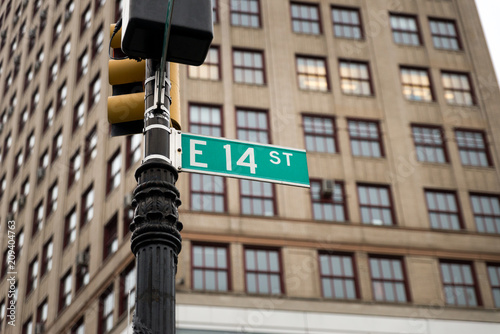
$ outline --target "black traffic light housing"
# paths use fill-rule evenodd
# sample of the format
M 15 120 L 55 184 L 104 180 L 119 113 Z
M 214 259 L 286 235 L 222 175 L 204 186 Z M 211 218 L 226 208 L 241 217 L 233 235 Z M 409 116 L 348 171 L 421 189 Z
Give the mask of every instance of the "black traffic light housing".
M 212 0 L 175 0 L 172 15 L 171 27 L 167 52 L 167 61 L 198 66 L 204 62 L 213 37 L 212 12 Z M 125 0 L 122 15 L 122 51 L 131 58 L 142 58 L 161 59 L 168 2 L 168 0 Z

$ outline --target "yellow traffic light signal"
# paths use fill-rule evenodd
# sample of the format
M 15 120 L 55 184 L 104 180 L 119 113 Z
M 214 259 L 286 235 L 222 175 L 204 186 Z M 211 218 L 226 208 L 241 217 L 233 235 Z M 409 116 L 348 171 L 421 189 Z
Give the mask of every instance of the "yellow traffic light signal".
M 111 125 L 111 132 L 112 136 L 128 135 L 142 132 L 145 108 L 145 101 L 144 84 L 146 70 L 144 60 L 138 61 L 131 59 L 110 59 L 108 64 L 109 76 L 109 82 L 113 87 L 113 95 L 108 97 L 108 121 Z M 175 63 L 170 63 L 171 98 L 172 102 L 170 108 L 171 122 L 171 126 L 179 130 L 181 129 L 180 112 L 179 79 L 179 64 Z M 113 52 L 121 54 L 120 50 L 121 28 L 113 35 L 115 26 L 113 23 L 110 27 L 111 47 L 119 52 Z

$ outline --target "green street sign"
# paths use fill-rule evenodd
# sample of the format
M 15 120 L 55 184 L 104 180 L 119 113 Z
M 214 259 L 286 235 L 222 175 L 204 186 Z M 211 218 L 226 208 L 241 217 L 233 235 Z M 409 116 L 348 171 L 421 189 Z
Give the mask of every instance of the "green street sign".
M 190 172 L 239 178 L 304 187 L 310 187 L 307 164 L 306 151 L 282 147 L 221 138 L 182 133 L 180 143 L 182 155 L 180 166 L 180 170 Z

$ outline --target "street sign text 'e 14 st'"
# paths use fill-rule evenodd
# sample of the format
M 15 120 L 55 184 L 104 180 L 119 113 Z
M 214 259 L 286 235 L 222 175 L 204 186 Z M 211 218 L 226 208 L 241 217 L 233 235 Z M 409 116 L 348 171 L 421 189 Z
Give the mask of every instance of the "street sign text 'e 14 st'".
M 309 187 L 309 180 L 307 164 L 306 151 L 264 144 L 253 143 L 236 140 L 182 133 L 181 138 L 182 157 L 181 166 L 182 171 L 239 178 L 297 186 L 304 187 Z

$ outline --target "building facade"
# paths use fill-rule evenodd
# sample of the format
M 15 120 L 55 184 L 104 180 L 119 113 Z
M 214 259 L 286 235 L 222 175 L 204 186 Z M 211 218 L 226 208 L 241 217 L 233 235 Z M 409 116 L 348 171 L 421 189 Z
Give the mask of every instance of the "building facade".
M 177 330 L 183 334 L 247 333 L 499 333 L 500 323 L 500 94 L 475 4 L 470 0 L 214 0 L 214 40 L 204 65 L 200 67 L 181 66 L 182 131 L 297 148 L 307 150 L 311 189 L 210 176 L 181 173 L 177 186 L 181 193 L 180 221 L 185 225 L 177 275 Z M 131 193 L 135 186 L 134 172 L 142 157 L 142 135 L 110 138 L 105 99 L 112 92 L 107 82 L 108 25 L 120 17 L 121 0 L 1 0 L 0 5 L 0 227 L 0 333 L 126 333 L 132 315 L 135 283 L 134 257 L 130 249 Z M 9 305 L 16 298 L 15 321 Z

